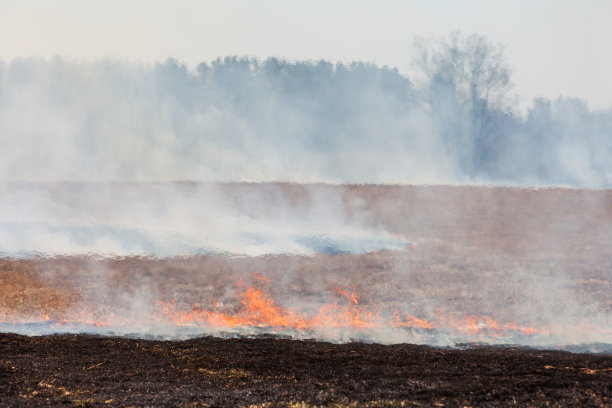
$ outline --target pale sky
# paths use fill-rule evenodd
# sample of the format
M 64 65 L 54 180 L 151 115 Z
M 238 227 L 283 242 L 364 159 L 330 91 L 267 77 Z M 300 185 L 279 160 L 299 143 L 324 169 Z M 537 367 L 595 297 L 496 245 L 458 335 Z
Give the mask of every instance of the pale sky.
M 436 1 L 380 0 L 376 1 L 346 0 L 327 1 L 257 0 L 192 1 L 188 0 L 0 0 L 0 59 L 5 61 L 24 56 L 48 57 L 59 56 L 71 60 L 91 60 L 108 57 L 147 62 L 158 61 L 173 57 L 192 67 L 203 61 L 211 61 L 220 56 L 235 55 L 264 58 L 274 56 L 295 60 L 367 61 L 398 68 L 403 73 L 410 73 L 410 49 L 414 36 L 431 37 L 447 36 L 452 30 L 459 30 L 464 34 L 478 33 L 506 46 L 508 59 L 514 70 L 514 85 L 524 105 L 537 95 L 554 98 L 560 95 L 579 97 L 588 101 L 592 108 L 612 108 L 612 0 L 554 1 L 517 0 L 509 1 L 478 0 Z

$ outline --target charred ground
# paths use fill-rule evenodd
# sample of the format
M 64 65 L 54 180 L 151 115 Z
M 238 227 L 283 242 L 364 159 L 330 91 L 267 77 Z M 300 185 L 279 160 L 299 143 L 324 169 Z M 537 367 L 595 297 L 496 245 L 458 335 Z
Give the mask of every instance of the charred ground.
M 323 342 L 276 339 L 234 339 L 202 338 L 184 341 L 153 341 L 80 335 L 29 337 L 6 334 L 0 336 L 0 406 L 30 406 L 53 405 L 85 406 L 336 406 L 501 406 L 610 406 L 612 393 L 612 356 L 498 347 L 479 347 L 466 350 L 439 349 L 412 345 L 387 345 L 353 343 L 337 345 Z

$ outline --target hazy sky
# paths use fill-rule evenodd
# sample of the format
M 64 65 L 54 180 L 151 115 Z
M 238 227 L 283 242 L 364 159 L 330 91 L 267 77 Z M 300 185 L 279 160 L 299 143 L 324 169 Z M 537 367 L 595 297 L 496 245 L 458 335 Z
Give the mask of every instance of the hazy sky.
M 495 1 L 488 0 L 436 1 L 384 1 L 338 0 L 334 1 L 246 0 L 200 1 L 178 0 L 88 0 L 0 0 L 0 58 L 4 60 L 25 56 L 61 56 L 69 59 L 88 60 L 106 57 L 146 61 L 163 60 L 171 56 L 190 65 L 228 55 L 243 55 L 260 57 L 277 56 L 293 60 L 322 59 L 351 62 L 357 59 L 395 67 L 408 74 L 410 68 L 410 49 L 414 36 L 432 37 L 445 36 L 457 29 L 466 34 L 475 33 L 484 34 L 494 41 L 506 45 L 510 62 L 514 67 L 514 84 L 524 104 L 534 96 L 575 96 L 588 100 L 591 107 L 612 107 L 612 23 L 612 0 L 561 1 L 533 0 Z

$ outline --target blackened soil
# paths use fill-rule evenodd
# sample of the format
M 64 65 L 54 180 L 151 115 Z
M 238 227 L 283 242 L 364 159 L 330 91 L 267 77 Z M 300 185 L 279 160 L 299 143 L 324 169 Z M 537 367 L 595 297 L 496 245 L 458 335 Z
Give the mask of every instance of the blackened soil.
M 439 349 L 413 345 L 344 344 L 276 339 L 235 339 L 201 338 L 184 341 L 155 341 L 80 335 L 29 337 L 0 333 L 0 407 L 53 405 L 84 406 L 354 406 L 382 407 L 387 406 L 609 406 L 612 402 L 612 356 L 496 347 L 483 347 L 466 350 Z

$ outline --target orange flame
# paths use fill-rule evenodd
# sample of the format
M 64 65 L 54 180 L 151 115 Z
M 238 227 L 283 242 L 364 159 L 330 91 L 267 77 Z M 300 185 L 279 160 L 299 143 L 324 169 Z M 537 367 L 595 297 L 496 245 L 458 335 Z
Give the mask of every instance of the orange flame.
M 51 326 L 58 327 L 83 324 L 102 328 L 123 326 L 134 327 L 142 326 L 169 325 L 224 329 L 234 328 L 245 330 L 256 327 L 270 330 L 313 331 L 331 329 L 345 329 L 363 331 L 374 329 L 404 329 L 416 333 L 429 333 L 439 331 L 456 334 L 464 338 L 480 341 L 495 338 L 520 335 L 533 337 L 550 335 L 552 329 L 535 327 L 531 325 L 500 321 L 490 316 L 482 315 L 467 315 L 461 316 L 438 309 L 427 317 L 419 316 L 414 307 L 412 312 L 385 308 L 371 300 L 365 301 L 358 295 L 356 285 L 349 289 L 338 287 L 332 292 L 330 301 L 309 312 L 290 308 L 277 303 L 266 289 L 271 281 L 257 271 L 252 278 L 253 285 L 247 286 L 242 281 L 237 284 L 240 296 L 235 302 L 229 305 L 214 301 L 207 308 L 197 304 L 186 306 L 175 300 L 161 300 L 148 311 L 135 315 L 110 313 L 104 314 L 94 313 L 83 310 L 70 312 L 70 320 L 47 314 L 41 315 Z M 586 332 L 596 332 L 601 329 L 587 322 L 575 329 Z
M 371 303 L 363 304 L 354 286 L 351 291 L 337 286 L 335 293 L 345 302 L 335 301 L 321 306 L 316 313 L 308 316 L 301 312 L 282 307 L 266 294 L 263 288 L 249 286 L 243 293 L 240 302 L 240 307 L 236 310 L 223 311 L 215 307 L 209 310 L 194 306 L 189 310 L 180 309 L 174 300 L 159 303 L 163 316 L 178 326 L 199 325 L 230 328 L 241 327 L 263 327 L 279 329 L 308 330 L 331 328 L 363 329 L 398 328 L 409 328 L 425 330 L 452 330 L 468 336 L 480 336 L 499 337 L 513 332 L 531 336 L 546 332 L 537 328 L 507 323 L 502 325 L 494 317 L 470 315 L 458 318 L 439 309 L 436 322 L 395 309 L 387 318 L 379 307 Z M 268 279 L 258 273 L 253 276 L 257 284 L 269 283 Z

